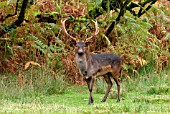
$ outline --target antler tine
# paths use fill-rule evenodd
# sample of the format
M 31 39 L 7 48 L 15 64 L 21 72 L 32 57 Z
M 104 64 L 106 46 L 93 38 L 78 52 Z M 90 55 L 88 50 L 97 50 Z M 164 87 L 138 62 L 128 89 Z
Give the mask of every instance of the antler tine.
M 67 31 L 65 27 L 65 23 L 67 20 L 66 18 L 65 20 L 61 20 L 63 31 L 64 29 L 65 34 L 74 40 L 77 41 L 75 37 L 71 36 Z
M 89 37 L 84 41 L 88 42 L 90 40 L 99 33 L 98 25 L 97 21 L 91 20 L 95 23 L 95 27 L 96 31 L 95 29 L 95 34 L 90 37 Z

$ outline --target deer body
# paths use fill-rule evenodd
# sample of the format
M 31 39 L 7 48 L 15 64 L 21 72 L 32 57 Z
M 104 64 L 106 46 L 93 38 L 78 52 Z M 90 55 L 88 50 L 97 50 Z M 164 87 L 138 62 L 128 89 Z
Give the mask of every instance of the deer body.
M 120 67 L 122 59 L 118 56 L 112 53 L 95 54 L 90 54 L 86 53 L 85 55 L 79 55 L 76 53 L 75 52 L 76 56 L 76 62 L 79 69 L 80 74 L 86 79 L 95 75 L 97 77 L 105 74 L 109 72 L 113 72 L 113 71 L 116 72 L 119 67 Z M 114 70 L 115 68 L 115 71 Z
M 75 57 L 78 68 L 80 73 L 84 78 L 87 83 L 90 94 L 89 100 L 88 103 L 89 104 L 93 103 L 93 99 L 92 94 L 93 86 L 96 78 L 100 76 L 103 76 L 108 86 L 107 90 L 103 99 L 102 102 L 105 102 L 107 98 L 109 93 L 112 86 L 112 82 L 110 78 L 111 77 L 113 78 L 117 85 L 118 97 L 118 101 L 120 101 L 120 86 L 118 78 L 121 70 L 122 64 L 122 59 L 118 56 L 112 53 L 95 54 L 91 54 L 87 52 L 87 40 L 83 41 L 77 41 L 76 38 L 75 38 L 68 34 L 65 28 L 65 21 L 66 21 L 65 19 L 62 23 L 64 32 L 71 38 L 76 41 L 75 53 Z M 97 27 L 98 29 L 97 22 L 95 23 L 96 29 L 95 35 L 96 34 L 98 33 Z M 88 38 L 91 39 L 92 37 Z

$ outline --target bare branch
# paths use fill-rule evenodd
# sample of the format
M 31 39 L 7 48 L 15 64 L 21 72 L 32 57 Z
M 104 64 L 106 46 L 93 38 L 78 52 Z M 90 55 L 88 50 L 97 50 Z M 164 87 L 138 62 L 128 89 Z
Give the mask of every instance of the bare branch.
M 6 20 L 7 18 L 17 15 L 18 4 L 19 0 L 17 0 L 16 4 L 15 13 L 13 14 L 9 14 L 2 19 L 2 22 Z
M 139 12 L 138 12 L 138 17 L 139 17 L 144 14 L 147 11 L 151 8 L 153 4 L 156 2 L 157 0 L 148 0 L 146 1 L 141 6 L 144 7 L 147 3 L 150 3 L 149 6 L 146 9 L 144 9 L 144 11 L 143 11 L 143 8 L 140 8 Z M 151 3 L 150 2 L 151 2 Z
M 1 30 L 0 31 L 0 36 L 1 36 L 6 33 L 10 31 L 12 30 L 10 29 L 14 29 L 21 25 L 22 21 L 23 23 L 24 18 L 27 5 L 28 1 L 29 0 L 23 0 L 22 7 L 18 18 L 14 23 L 10 24 L 7 26 L 6 26 Z
M 19 25 L 23 22 L 24 18 L 27 5 L 28 1 L 29 0 L 23 0 L 23 1 L 20 13 L 18 18 L 19 19 L 15 21 L 15 25 L 17 26 L 21 26 Z
M 119 23 L 121 17 L 123 17 L 126 10 L 127 5 L 129 4 L 130 0 L 126 0 L 122 6 L 120 10 L 119 14 L 115 21 L 113 21 L 111 25 L 109 27 L 106 32 L 106 33 L 107 38 L 113 29 L 115 25 L 115 24 Z

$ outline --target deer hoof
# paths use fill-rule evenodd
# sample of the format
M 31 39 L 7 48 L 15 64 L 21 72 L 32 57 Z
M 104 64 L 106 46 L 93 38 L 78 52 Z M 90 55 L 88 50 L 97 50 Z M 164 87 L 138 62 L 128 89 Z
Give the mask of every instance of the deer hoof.
M 117 103 L 120 102 L 120 98 L 119 100 L 118 98 Z
M 90 101 L 89 99 L 88 105 L 92 104 L 93 103 L 93 99 L 91 99 Z
M 100 102 L 105 102 L 107 100 L 105 99 L 104 99 Z
M 90 105 L 94 102 L 88 102 L 88 105 Z

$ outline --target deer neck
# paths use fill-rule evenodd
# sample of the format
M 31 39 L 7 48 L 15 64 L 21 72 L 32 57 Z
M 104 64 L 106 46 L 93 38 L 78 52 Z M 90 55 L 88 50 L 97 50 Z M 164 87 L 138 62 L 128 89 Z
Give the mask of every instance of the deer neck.
M 76 54 L 76 62 L 80 72 L 82 75 L 87 75 L 88 67 L 89 67 L 89 63 L 90 59 L 91 59 L 89 54 L 85 53 L 86 54 L 80 55 Z

